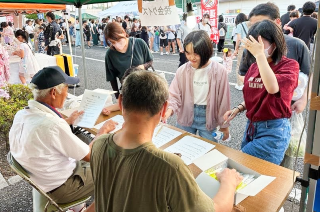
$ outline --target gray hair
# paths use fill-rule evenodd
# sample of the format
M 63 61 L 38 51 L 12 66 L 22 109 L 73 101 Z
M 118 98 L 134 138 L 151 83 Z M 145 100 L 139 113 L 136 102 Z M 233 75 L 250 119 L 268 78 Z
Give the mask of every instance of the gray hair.
M 39 89 L 36 84 L 30 83 L 29 86 L 30 90 L 31 89 L 35 100 L 43 98 L 45 98 L 54 87 L 58 93 L 61 94 L 63 89 L 65 86 L 65 84 L 63 83 L 60 84 L 51 88 L 45 89 Z
M 122 102 L 123 104 L 123 108 L 128 111 L 147 112 L 151 117 L 159 113 L 169 96 L 168 87 L 167 83 L 162 77 L 157 74 L 153 72 L 141 71 L 143 70 L 131 73 L 123 82 L 122 93 L 123 98 Z

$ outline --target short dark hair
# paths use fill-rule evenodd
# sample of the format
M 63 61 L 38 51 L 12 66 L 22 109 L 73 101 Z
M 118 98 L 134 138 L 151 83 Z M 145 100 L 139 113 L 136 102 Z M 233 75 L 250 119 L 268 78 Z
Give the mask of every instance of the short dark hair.
M 25 30 L 17 30 L 15 34 L 16 39 L 18 36 L 22 36 L 22 38 L 26 40 L 27 42 L 29 37 L 28 34 Z
M 219 15 L 218 22 L 224 22 L 224 18 L 223 15 Z
M 27 19 L 26 24 L 30 24 L 28 23 L 32 22 L 32 20 L 28 20 Z
M 124 18 L 125 19 L 129 19 L 129 16 L 126 15 Z
M 257 41 L 259 36 L 260 36 L 265 39 L 272 44 L 273 43 L 275 43 L 276 48 L 273 53 L 271 57 L 274 63 L 277 64 L 282 58 L 282 57 L 286 55 L 287 51 L 286 43 L 284 37 L 282 30 L 276 23 L 270 20 L 264 20 L 260 22 L 258 22 L 252 26 L 251 27 L 248 33 L 248 35 L 249 35 L 253 36 Z M 254 56 L 248 51 L 247 60 L 248 60 L 252 63 L 255 62 Z
M 55 20 L 55 16 L 53 12 L 48 12 L 46 15 L 46 17 L 49 17 L 53 20 Z
M 210 15 L 208 13 L 204 13 L 206 14 L 203 14 L 203 18 L 207 17 L 208 18 L 210 19 Z
M 12 22 L 9 21 L 8 24 L 11 28 L 13 24 L 12 23 Z
M 142 70 L 141 69 L 137 67 L 130 67 L 132 68 L 128 68 L 125 72 L 120 81 L 122 85 L 123 83 L 123 82 L 127 76 L 128 76 L 132 73 L 138 71 Z
M 2 22 L 1 24 L 1 28 L 4 28 L 8 26 L 7 22 Z
M 291 19 L 291 17 L 295 17 L 299 18 L 299 15 L 298 11 L 292 11 L 289 16 Z
M 310 1 L 306 2 L 305 2 L 302 8 L 304 16 L 305 15 L 310 15 L 315 11 L 316 7 L 315 3 Z
M 128 77 L 125 78 L 122 88 L 122 104 L 124 109 L 129 112 L 146 112 L 152 117 L 161 111 L 164 104 L 168 99 L 169 95 L 168 86 L 164 79 L 156 73 L 143 70 L 132 72 Z
M 189 33 L 185 39 L 184 44 L 184 49 L 186 49 L 186 46 L 192 43 L 193 47 L 193 51 L 200 56 L 201 60 L 198 68 L 200 68 L 206 64 L 209 60 L 211 57 L 213 53 L 213 46 L 208 34 L 208 33 L 203 30 L 199 30 Z
M 296 9 L 296 6 L 294 5 L 289 5 L 287 9 L 287 11 L 292 11 Z
M 188 17 L 187 13 L 183 13 L 182 19 L 183 21 L 187 21 L 187 17 Z
M 236 16 L 235 23 L 237 25 L 243 22 L 248 21 L 247 15 L 243 13 L 240 13 Z
M 249 15 L 249 19 L 253 16 L 257 16 L 261 15 L 263 16 L 267 16 L 272 20 L 274 20 L 280 18 L 280 14 L 278 6 L 270 2 L 266 3 L 260 4 L 253 8 L 250 13 Z

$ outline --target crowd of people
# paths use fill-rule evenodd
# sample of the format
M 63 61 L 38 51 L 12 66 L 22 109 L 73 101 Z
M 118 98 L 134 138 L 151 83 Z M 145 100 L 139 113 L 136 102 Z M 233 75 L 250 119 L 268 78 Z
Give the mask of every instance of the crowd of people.
M 275 164 L 280 165 L 290 141 L 291 133 L 290 119 L 293 112 L 300 113 L 305 109 L 308 100 L 307 87 L 299 100 L 292 101 L 293 94 L 298 84 L 299 74 L 303 73 L 311 78 L 310 43 L 316 32 L 317 22 L 311 16 L 315 10 L 315 4 L 307 1 L 303 6 L 303 15 L 289 23 L 282 23 L 278 6 L 270 2 L 255 6 L 248 16 L 238 13 L 234 35 L 234 51 L 223 47 L 224 38 L 222 35 L 218 47 L 224 54 L 224 64 L 220 64 L 210 59 L 213 53 L 213 44 L 210 36 L 209 15 L 206 13 L 194 29 L 188 29 L 185 15 L 180 26 L 143 27 L 136 18 L 131 21 L 129 17 L 112 19 L 103 19 L 101 24 L 92 21 L 74 25 L 76 46 L 80 27 L 84 27 L 89 47 L 91 38 L 107 47 L 105 59 L 106 76 L 116 94 L 117 103 L 103 109 L 102 113 L 108 115 L 113 111 L 121 111 L 125 121 L 121 131 L 109 134 L 118 124 L 111 120 L 104 124 L 90 144 L 86 144 L 75 135 L 73 124 L 84 111 L 74 111 L 70 117 L 64 119 L 56 109 L 62 107 L 67 95 L 68 84 L 76 84 L 80 80 L 68 76 L 58 67 L 47 67 L 34 74 L 31 83 L 34 99 L 29 101 L 28 106 L 16 114 L 9 136 L 10 150 L 17 161 L 29 172 L 32 179 L 59 204 L 75 200 L 90 194 L 94 194 L 94 202 L 86 211 L 231 211 L 234 201 L 234 192 L 243 177 L 235 170 L 225 169 L 216 175 L 221 184 L 215 197 L 211 199 L 201 191 L 189 169 L 178 156 L 156 148 L 152 142 L 153 133 L 159 121 L 166 122 L 174 113 L 177 117 L 177 127 L 210 140 L 218 142 L 230 138 L 229 126 L 238 113 L 246 112 L 247 122 L 240 151 Z M 180 65 L 172 82 L 169 87 L 164 79 L 156 73 L 147 70 L 153 66 L 152 52 L 158 47 L 165 48 L 167 53 L 180 51 Z M 238 89 L 243 90 L 243 102 L 239 102 L 232 110 L 228 74 L 231 70 L 232 59 L 237 56 Z M 222 18 L 219 18 L 221 34 L 227 33 Z M 287 15 L 294 17 L 294 7 L 289 5 Z M 219 131 L 224 134 L 220 141 L 213 133 Z M 27 41 L 27 37 L 18 34 L 19 41 L 23 43 Z M 57 25 L 49 21 L 54 32 Z M 51 53 L 58 50 L 49 45 Z M 45 46 L 51 43 L 45 36 Z M 82 206 L 74 211 L 85 211 Z M 116 82 L 120 80 L 121 86 Z

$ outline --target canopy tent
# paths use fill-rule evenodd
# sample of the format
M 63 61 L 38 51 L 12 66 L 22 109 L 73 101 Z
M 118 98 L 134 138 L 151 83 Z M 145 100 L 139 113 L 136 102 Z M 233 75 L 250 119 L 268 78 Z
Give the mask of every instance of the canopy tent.
M 99 3 L 115 2 L 118 1 L 120 2 L 124 0 L 0 0 L 0 2 L 15 3 L 20 3 L 18 4 L 25 3 L 31 3 L 50 4 L 58 4 L 73 5 L 77 7 L 77 8 L 81 8 L 83 4 L 84 5 Z
M 78 9 L 79 18 L 79 22 L 82 23 L 82 18 L 81 9 L 82 5 L 92 4 L 99 3 L 115 2 L 115 0 L 0 0 L 0 2 L 15 3 L 17 3 L 21 5 L 24 3 L 31 3 L 50 4 L 58 4 L 73 5 L 77 7 Z M 87 74 L 85 57 L 84 48 L 84 37 L 80 35 L 81 39 L 81 41 L 82 49 L 81 47 L 82 52 L 83 66 L 84 70 L 84 74 L 85 88 L 87 88 L 88 87 L 87 82 Z M 83 34 L 83 27 L 80 27 L 80 33 Z M 71 46 L 71 42 L 69 42 L 69 47 Z M 69 34 L 69 30 L 67 30 L 68 35 Z M 68 21 L 67 23 L 67 29 L 68 27 Z M 121 1 L 123 0 L 118 0 Z
M 138 6 L 137 1 L 123 1 L 125 2 L 120 2 L 114 6 L 103 11 L 98 14 L 100 18 L 106 17 L 109 16 L 124 16 L 129 14 L 133 14 L 134 16 L 138 15 Z
M 1 13 L 11 14 L 15 14 L 16 15 L 20 13 L 28 14 L 37 13 L 45 13 L 49 11 L 61 10 L 65 10 L 66 9 L 66 5 L 50 4 L 29 4 L 9 3 L 4 3 L 0 2 L 0 9 Z
M 82 15 L 82 19 L 86 20 L 91 19 L 98 19 L 99 17 L 92 15 L 88 13 L 83 13 Z M 76 15 L 71 14 L 70 16 L 74 18 L 75 18 L 75 16 Z M 77 18 L 78 18 L 78 16 L 76 17 Z

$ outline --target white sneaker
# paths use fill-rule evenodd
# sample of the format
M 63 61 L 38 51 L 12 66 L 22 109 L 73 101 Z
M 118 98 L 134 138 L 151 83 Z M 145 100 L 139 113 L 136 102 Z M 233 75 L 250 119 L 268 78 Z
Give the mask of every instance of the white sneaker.
M 163 52 L 161 52 L 160 55 L 163 55 Z
M 154 51 L 150 50 L 151 53 L 154 53 Z
M 169 52 L 166 52 L 167 55 L 169 55 Z

